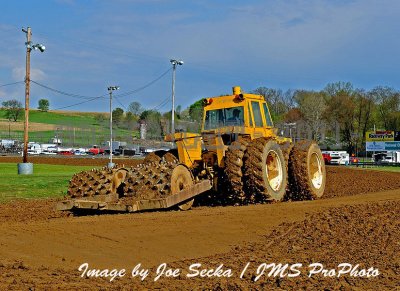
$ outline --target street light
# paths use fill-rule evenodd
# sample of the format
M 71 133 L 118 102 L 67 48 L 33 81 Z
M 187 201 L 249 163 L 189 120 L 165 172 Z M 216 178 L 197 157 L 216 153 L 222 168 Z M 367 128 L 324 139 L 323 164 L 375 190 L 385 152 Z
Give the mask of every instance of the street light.
M 171 127 L 171 134 L 174 139 L 175 129 L 174 119 L 175 109 L 175 84 L 176 66 L 178 65 L 182 65 L 185 63 L 181 60 L 170 59 L 170 61 L 173 67 L 172 89 L 172 108 Z
M 115 90 L 119 90 L 119 86 L 109 86 L 108 89 L 110 97 L 110 161 L 108 165 L 109 168 L 111 168 L 115 165 L 114 164 L 112 161 L 112 92 Z
M 295 122 L 293 123 L 284 123 L 284 127 L 287 128 L 289 128 L 289 135 L 291 139 L 293 139 L 292 136 L 292 129 L 295 129 L 296 128 L 296 124 Z M 294 139 L 294 143 L 296 143 L 296 136 Z
M 30 51 L 39 49 L 41 52 L 45 52 L 45 46 L 41 44 L 32 44 L 31 39 L 32 33 L 30 27 L 27 27 L 27 29 L 22 28 L 22 30 L 26 35 L 27 42 L 25 42 L 26 48 L 26 66 L 25 89 L 25 109 L 24 132 L 24 138 L 23 159 L 23 163 L 18 163 L 18 174 L 33 174 L 33 164 L 28 162 L 28 157 L 27 153 L 28 145 L 28 136 L 29 114 L 29 106 L 30 84 Z

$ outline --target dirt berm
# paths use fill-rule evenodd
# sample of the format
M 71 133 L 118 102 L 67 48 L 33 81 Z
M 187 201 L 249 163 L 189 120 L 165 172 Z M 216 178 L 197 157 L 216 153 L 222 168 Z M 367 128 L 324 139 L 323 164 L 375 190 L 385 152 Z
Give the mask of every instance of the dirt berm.
M 186 212 L 170 211 L 133 214 L 74 216 L 65 217 L 51 210 L 52 201 L 18 201 L 0 205 L 0 290 L 29 290 L 58 289 L 74 290 L 91 289 L 128 290 L 161 288 L 170 290 L 193 289 L 235 290 L 262 289 L 367 290 L 394 290 L 400 287 L 400 210 L 400 174 L 373 171 L 353 170 L 341 167 L 328 169 L 328 186 L 325 199 L 313 201 L 293 202 L 233 207 L 198 207 Z M 380 275 L 370 278 L 356 277 L 349 274 L 331 278 L 318 274 L 308 277 L 308 265 L 314 263 L 321 263 L 325 268 L 337 270 L 340 263 L 348 263 L 361 269 L 376 268 Z M 262 263 L 302 264 L 300 276 L 290 278 L 286 276 L 282 278 L 264 275 L 257 279 L 257 269 Z M 205 268 L 217 268 L 221 263 L 224 270 L 231 269 L 233 276 L 226 278 L 187 278 L 190 264 L 200 263 Z M 109 282 L 110 278 L 82 278 L 78 267 L 87 262 L 90 268 L 105 269 L 123 268 L 127 270 L 127 275 Z M 177 278 L 161 278 L 155 282 L 156 268 L 163 263 L 182 270 Z M 132 277 L 130 272 L 140 262 L 141 267 L 150 269 L 149 276 L 142 281 L 137 277 Z M 242 278 L 239 273 L 250 263 Z

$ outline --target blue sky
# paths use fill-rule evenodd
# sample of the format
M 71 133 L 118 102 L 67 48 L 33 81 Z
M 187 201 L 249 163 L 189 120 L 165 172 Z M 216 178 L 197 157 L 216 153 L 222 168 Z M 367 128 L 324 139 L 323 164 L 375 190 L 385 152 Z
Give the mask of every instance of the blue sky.
M 171 67 L 169 60 L 175 58 L 184 60 L 185 64 L 177 68 L 176 91 L 176 104 L 181 104 L 184 108 L 200 98 L 229 93 L 233 85 L 240 85 L 246 92 L 261 86 L 285 89 L 321 89 L 329 82 L 348 81 L 361 88 L 370 89 L 378 85 L 390 86 L 399 89 L 400 85 L 398 70 L 400 66 L 400 22 L 398 18 L 400 10 L 400 0 L 313 0 L 217 1 L 129 0 L 97 1 L 60 0 L 20 1 L 2 1 L 0 23 L 0 85 L 24 80 L 25 70 L 25 35 L 20 28 L 30 26 L 33 33 L 32 39 L 34 43 L 42 43 L 47 47 L 44 53 L 33 51 L 31 57 L 31 79 L 39 83 L 64 92 L 85 96 L 100 96 L 106 94 L 108 85 L 118 85 L 122 88 L 115 94 L 123 94 L 140 88 L 159 77 Z M 170 110 L 170 103 L 162 102 L 171 97 L 171 82 L 172 74 L 170 70 L 165 76 L 144 90 L 117 98 L 126 106 L 133 101 L 137 101 L 147 108 L 155 108 L 165 111 Z M 36 108 L 39 98 L 49 99 L 51 110 L 82 102 L 87 99 L 57 94 L 33 83 L 31 87 L 31 106 Z M 0 87 L 0 101 L 14 98 L 24 101 L 24 84 Z M 108 111 L 108 100 L 103 98 L 72 107 L 67 110 L 98 111 Z M 114 107 L 121 106 L 117 101 Z

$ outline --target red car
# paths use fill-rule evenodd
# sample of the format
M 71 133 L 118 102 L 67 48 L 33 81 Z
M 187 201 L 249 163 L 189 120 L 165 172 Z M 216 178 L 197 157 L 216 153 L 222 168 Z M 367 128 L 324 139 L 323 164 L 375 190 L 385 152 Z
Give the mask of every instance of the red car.
M 68 155 L 66 156 L 70 155 L 74 155 L 74 152 L 72 151 L 59 151 L 58 154 L 61 155 Z
M 93 155 L 97 155 L 104 154 L 104 149 L 100 148 L 96 147 L 98 146 L 93 146 L 93 147 L 89 149 L 88 153 Z
M 323 158 L 325 162 L 325 164 L 330 164 L 332 158 L 331 157 L 329 153 L 322 153 Z

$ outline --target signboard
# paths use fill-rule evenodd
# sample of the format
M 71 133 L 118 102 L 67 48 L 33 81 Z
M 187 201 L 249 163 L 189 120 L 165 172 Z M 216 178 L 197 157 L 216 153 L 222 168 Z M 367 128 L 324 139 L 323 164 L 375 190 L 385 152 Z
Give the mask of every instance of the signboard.
M 393 131 L 368 131 L 370 132 L 366 132 L 366 142 L 379 142 L 394 141 L 395 132 Z
M 366 150 L 369 151 L 385 151 L 385 142 L 378 142 L 372 141 L 374 142 L 368 142 L 367 140 L 366 145 Z
M 369 151 L 400 151 L 400 131 L 369 131 L 371 132 L 366 132 L 366 150 Z
M 400 151 L 400 141 L 396 141 L 392 142 L 384 142 L 385 146 L 385 151 Z

